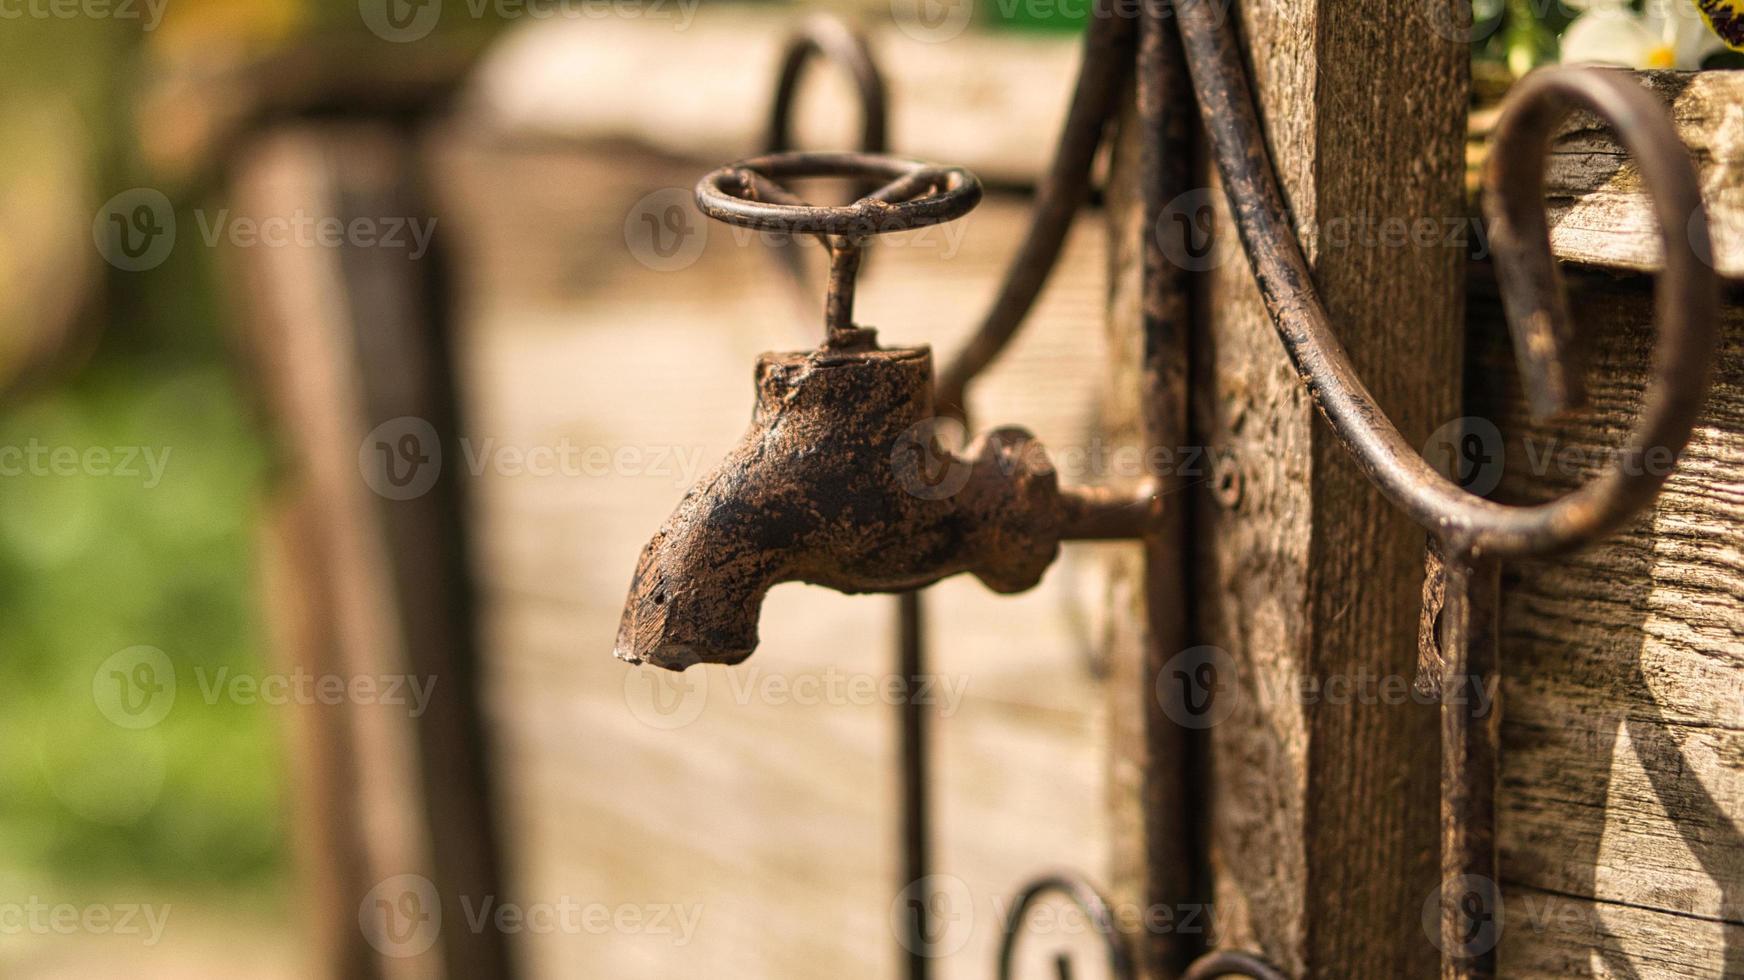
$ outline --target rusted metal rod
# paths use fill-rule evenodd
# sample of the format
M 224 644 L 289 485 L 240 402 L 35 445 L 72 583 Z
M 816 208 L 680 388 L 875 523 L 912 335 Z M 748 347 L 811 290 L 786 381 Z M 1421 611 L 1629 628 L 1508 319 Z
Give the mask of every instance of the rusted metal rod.
M 1207 839 L 1203 808 L 1208 738 L 1171 718 L 1154 693 L 1170 659 L 1195 644 L 1187 560 L 1192 544 L 1187 522 L 1186 478 L 1177 466 L 1156 473 L 1153 503 L 1143 537 L 1144 624 L 1136 683 L 1144 692 L 1134 764 L 1139 767 L 1143 865 L 1138 898 L 1149 909 L 1209 902 L 1209 884 L 1201 878 Z M 1183 53 L 1165 3 L 1155 0 L 1142 4 L 1136 62 L 1137 182 L 1142 208 L 1139 242 L 1140 438 L 1144 452 L 1193 444 L 1188 409 L 1193 309 L 1193 275 L 1167 256 L 1184 254 L 1183 226 L 1162 220 L 1169 203 L 1191 190 L 1196 125 Z M 1177 975 L 1205 945 L 1193 936 L 1179 931 L 1143 930 L 1137 948 L 1140 976 L 1150 980 Z
M 967 388 L 1008 344 L 1032 308 L 1057 261 L 1074 216 L 1089 195 L 1091 169 L 1107 121 L 1112 117 L 1132 67 L 1135 19 L 1111 5 L 1092 4 L 1093 15 L 1086 29 L 1078 78 L 1049 171 L 1037 188 L 1035 207 L 1025 237 L 1005 274 L 995 301 L 968 342 L 942 370 L 938 386 L 940 411 L 963 417 Z
M 801 82 L 809 65 L 819 58 L 847 72 L 854 82 L 861 116 L 860 152 L 871 154 L 887 151 L 889 105 L 884 80 L 862 29 L 831 13 L 805 17 L 788 41 L 784 51 L 770 111 L 765 151 L 771 154 L 793 150 L 793 112 Z M 806 272 L 804 261 L 795 241 L 774 242 L 771 254 L 788 279 L 801 326 L 810 326 L 814 320 L 817 289 Z M 856 191 L 862 195 L 870 192 L 876 185 L 863 182 Z
M 928 721 L 924 705 L 915 696 L 922 688 L 926 668 L 923 613 L 920 591 L 908 591 L 898 596 L 898 665 L 903 687 L 899 710 L 901 773 L 901 820 L 902 888 L 905 892 L 928 879 L 930 872 L 929 794 Z M 924 980 L 929 974 L 932 955 L 927 896 L 914 896 L 921 900 L 911 903 L 904 921 L 903 947 L 906 952 L 906 972 L 910 980 Z
M 1231 950 L 1219 950 L 1205 955 L 1191 964 L 1179 980 L 1215 980 L 1226 977 L 1244 977 L 1256 980 L 1289 980 L 1288 975 L 1262 958 L 1250 953 Z
M 1440 722 L 1441 775 L 1440 930 L 1444 980 L 1476 980 L 1497 977 L 1496 945 L 1499 939 L 1501 905 L 1495 815 L 1499 771 L 1501 706 L 1498 667 L 1500 564 L 1497 560 L 1450 555 L 1445 561 L 1446 599 L 1443 615 L 1445 665 L 1441 673 Z
M 830 239 L 830 267 L 825 311 L 826 343 L 840 344 L 853 335 L 853 313 L 857 276 L 861 262 L 863 239 L 843 236 Z
M 1047 895 L 1056 894 L 1069 900 L 1084 914 L 1103 946 L 1106 974 L 1114 980 L 1133 980 L 1135 974 L 1131 955 L 1120 933 L 1110 906 L 1094 886 L 1076 873 L 1062 871 L 1043 875 L 1025 884 L 1002 924 L 1003 931 L 996 976 L 997 980 L 1012 980 L 1018 941 L 1030 908 Z M 1056 974 L 1064 980 L 1071 976 L 1070 958 L 1064 952 L 1056 955 Z
M 847 71 L 854 83 L 861 111 L 861 152 L 882 153 L 887 149 L 888 103 L 885 84 L 864 34 L 850 23 L 832 15 L 821 14 L 805 18 L 789 39 L 783 53 L 770 114 L 766 142 L 767 153 L 780 153 L 793 149 L 792 116 L 800 82 L 808 65 L 819 57 Z
M 1089 195 L 1091 167 L 1131 66 L 1135 31 L 1131 18 L 1116 16 L 1096 4 L 1096 13 L 1086 30 L 1078 77 L 1050 169 L 1038 188 L 1030 228 L 1006 272 L 996 299 L 967 345 L 943 368 L 937 385 L 936 410 L 967 421 L 966 390 L 1008 344 L 1029 313 L 1057 260 L 1074 216 Z M 917 766 L 905 773 L 904 787 L 915 785 L 906 800 L 908 882 L 920 880 L 927 874 L 928 817 L 918 775 L 926 757 L 924 707 L 905 698 L 901 707 L 904 758 Z M 1087 497 L 1067 499 L 1070 516 L 1066 536 L 1093 539 L 1133 529 L 1144 517 L 1130 501 L 1091 499 Z M 917 591 L 898 597 L 899 660 L 917 670 L 925 660 L 926 646 L 920 624 L 924 615 L 924 593 Z M 909 943 L 908 980 L 927 980 L 930 960 L 913 952 L 919 947 Z
M 1155 482 L 1146 482 L 1134 490 L 1111 487 L 1081 487 L 1061 488 L 1060 495 L 1065 517 L 1061 540 L 1131 540 L 1142 538 L 1155 523 L 1163 504 Z

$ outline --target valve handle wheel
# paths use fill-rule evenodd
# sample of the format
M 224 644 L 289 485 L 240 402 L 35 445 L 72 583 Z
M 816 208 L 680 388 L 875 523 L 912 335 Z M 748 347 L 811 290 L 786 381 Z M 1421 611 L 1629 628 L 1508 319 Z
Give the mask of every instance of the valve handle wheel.
M 964 216 L 980 202 L 983 190 L 977 177 L 963 168 L 937 165 L 889 155 L 849 152 L 792 152 L 760 156 L 724 166 L 702 177 L 694 191 L 699 210 L 712 219 L 761 230 L 857 239 L 932 225 Z M 809 205 L 781 184 L 785 180 L 821 177 L 853 178 L 863 182 L 884 181 L 882 186 L 851 204 L 837 206 Z
M 831 264 L 825 308 L 826 348 L 853 348 L 876 346 L 872 331 L 856 328 L 852 321 L 855 281 L 864 242 L 868 237 L 933 225 L 963 217 L 981 201 L 983 187 L 970 171 L 881 154 L 842 152 L 797 152 L 764 155 L 724 166 L 701 178 L 694 193 L 699 210 L 712 219 L 759 230 L 818 236 L 830 250 Z M 810 205 L 786 188 L 781 181 L 817 177 L 849 178 L 866 185 L 883 180 L 882 186 L 845 206 Z

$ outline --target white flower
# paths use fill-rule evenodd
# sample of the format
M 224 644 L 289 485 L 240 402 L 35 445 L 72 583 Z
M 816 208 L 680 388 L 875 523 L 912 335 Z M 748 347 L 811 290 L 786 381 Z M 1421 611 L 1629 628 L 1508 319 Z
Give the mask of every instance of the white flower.
M 1646 0 L 1641 15 L 1631 10 L 1620 0 L 1592 0 L 1587 10 L 1576 18 L 1561 36 L 1561 62 L 1566 63 L 1598 63 L 1640 69 L 1696 69 L 1709 54 L 1725 49 L 1724 43 L 1709 28 L 1690 0 Z

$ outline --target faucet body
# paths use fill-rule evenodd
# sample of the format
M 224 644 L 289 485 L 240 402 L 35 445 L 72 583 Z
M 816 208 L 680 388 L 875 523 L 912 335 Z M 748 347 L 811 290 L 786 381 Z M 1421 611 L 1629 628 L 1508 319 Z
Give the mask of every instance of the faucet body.
M 980 437 L 960 457 L 939 444 L 933 410 L 933 369 L 929 347 L 878 349 L 871 330 L 857 329 L 815 351 L 764 354 L 756 366 L 757 404 L 749 430 L 713 473 L 693 487 L 641 554 L 613 651 L 620 659 L 678 670 L 695 663 L 739 663 L 757 647 L 760 606 L 773 584 L 798 580 L 850 593 L 907 591 L 961 572 L 972 572 L 994 591 L 1006 593 L 1032 588 L 1055 557 L 1067 515 L 1052 465 L 1033 436 L 1019 428 L 998 428 Z

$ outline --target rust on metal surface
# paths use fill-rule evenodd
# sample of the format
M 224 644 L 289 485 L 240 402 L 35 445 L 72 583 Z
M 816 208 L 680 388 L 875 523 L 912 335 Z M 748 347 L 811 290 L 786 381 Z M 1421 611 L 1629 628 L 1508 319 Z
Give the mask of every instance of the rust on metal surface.
M 997 593 L 1033 587 L 1056 555 L 1070 518 L 1087 533 L 1110 534 L 1133 512 L 1131 502 L 1062 494 L 1045 452 L 1026 430 L 1002 426 L 979 437 L 961 456 L 942 443 L 935 415 L 932 361 L 928 347 L 881 349 L 874 331 L 851 323 L 852 257 L 864 236 L 930 224 L 960 216 L 979 202 L 980 184 L 968 171 L 864 154 L 778 154 L 723 167 L 698 183 L 698 206 L 710 217 L 764 230 L 827 235 L 835 255 L 824 344 L 814 351 L 765 354 L 756 367 L 756 409 L 748 432 L 715 472 L 692 489 L 644 550 L 632 582 L 614 651 L 621 659 L 679 670 L 696 663 L 739 663 L 755 649 L 762 598 L 774 584 L 798 580 L 849 592 L 906 592 L 958 573 L 971 572 Z M 800 201 L 775 181 L 799 176 L 878 177 L 885 185 L 851 205 L 819 208 Z
M 614 651 L 622 659 L 681 669 L 694 663 L 739 663 L 755 649 L 761 601 L 770 587 L 784 581 L 803 581 L 850 593 L 908 591 L 960 572 L 971 572 L 996 592 L 1018 592 L 1036 584 L 1057 553 L 1065 516 L 1055 473 L 1027 431 L 1003 427 L 984 434 L 960 457 L 938 443 L 933 423 L 931 354 L 927 348 L 880 349 L 863 328 L 851 346 L 764 355 L 757 366 L 757 405 L 750 430 L 714 473 L 694 487 L 642 553 Z
M 981 201 L 981 183 L 963 168 L 942 167 L 880 154 L 858 153 L 789 153 L 770 154 L 722 167 L 702 177 L 694 192 L 700 211 L 711 218 L 744 227 L 793 235 L 815 235 L 828 247 L 831 259 L 825 318 L 829 344 L 847 342 L 854 329 L 852 318 L 855 285 L 864 241 L 872 236 L 927 226 L 960 218 Z M 780 184 L 785 179 L 846 176 L 873 188 L 851 204 L 839 206 L 811 206 Z
M 1215 980 L 1226 977 L 1243 977 L 1255 980 L 1289 980 L 1288 975 L 1263 958 L 1249 952 L 1230 950 L 1221 950 L 1210 953 L 1194 961 L 1182 975 L 1180 980 Z

